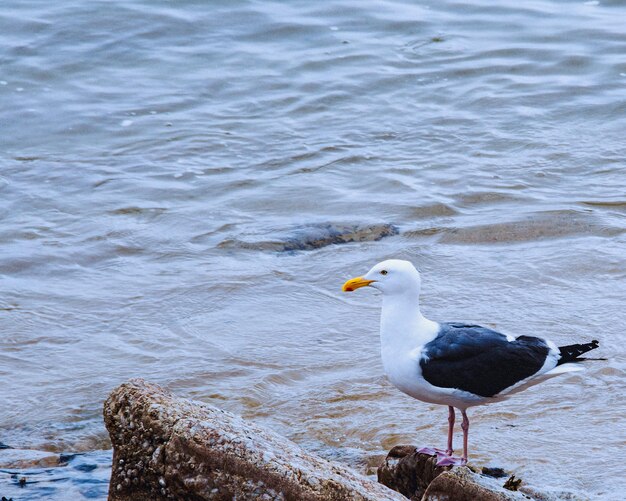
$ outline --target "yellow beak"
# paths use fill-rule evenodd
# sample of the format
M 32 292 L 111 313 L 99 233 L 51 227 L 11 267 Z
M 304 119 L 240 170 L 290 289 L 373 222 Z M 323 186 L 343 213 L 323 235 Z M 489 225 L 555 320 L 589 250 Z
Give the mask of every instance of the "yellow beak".
M 373 280 L 367 280 L 362 277 L 357 277 L 346 281 L 342 288 L 343 292 L 350 292 L 362 287 L 367 286 L 375 281 Z

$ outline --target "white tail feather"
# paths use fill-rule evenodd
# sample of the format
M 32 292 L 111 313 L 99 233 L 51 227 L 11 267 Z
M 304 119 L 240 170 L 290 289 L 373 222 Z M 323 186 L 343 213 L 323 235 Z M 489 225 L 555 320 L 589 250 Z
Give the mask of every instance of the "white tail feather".
M 586 370 L 582 365 L 567 363 L 566 364 L 560 365 L 549 371 L 544 374 L 544 376 L 553 376 L 564 373 L 573 372 L 578 372 Z

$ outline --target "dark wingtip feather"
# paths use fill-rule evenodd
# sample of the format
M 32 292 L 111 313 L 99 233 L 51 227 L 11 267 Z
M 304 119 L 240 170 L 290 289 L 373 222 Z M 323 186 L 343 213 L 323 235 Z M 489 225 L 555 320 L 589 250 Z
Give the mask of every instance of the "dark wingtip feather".
M 594 340 L 588 343 L 576 344 L 559 347 L 560 354 L 560 358 L 556 365 L 571 362 L 579 362 L 590 359 L 580 357 L 583 354 L 599 347 L 599 340 Z

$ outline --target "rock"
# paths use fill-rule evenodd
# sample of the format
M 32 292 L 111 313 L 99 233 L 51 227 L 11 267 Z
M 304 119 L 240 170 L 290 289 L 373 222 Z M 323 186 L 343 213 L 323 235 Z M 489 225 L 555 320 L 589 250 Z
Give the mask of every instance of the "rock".
M 428 486 L 439 474 L 444 472 L 449 468 L 436 466 L 436 458 L 425 454 L 416 453 L 416 447 L 410 445 L 393 447 L 388 454 L 383 463 L 378 469 L 377 474 L 379 482 L 388 487 L 401 493 L 412 500 L 420 500 Z
M 61 461 L 59 455 L 51 452 L 27 449 L 6 448 L 0 452 L 0 468 L 5 469 L 45 468 L 50 467 L 59 466 Z
M 313 500 L 372 500 L 407 501 L 401 495 L 339 464 L 330 462 L 304 451 L 295 444 L 271 431 L 247 422 L 237 416 L 209 405 L 178 398 L 156 385 L 135 378 L 115 389 L 104 404 L 104 418 L 113 446 L 113 462 L 109 493 L 109 501 L 156 501 L 169 499 L 208 500 L 254 499 L 306 501 Z
M 507 490 L 493 478 L 483 476 L 472 471 L 466 467 L 457 467 L 441 474 L 432 481 L 426 490 L 423 497 L 423 501 L 442 501 L 446 500 L 463 501 L 474 501 L 479 499 L 482 501 L 502 501 L 529 500 L 529 497 L 518 492 L 514 492 Z
M 379 482 L 403 494 L 413 501 L 515 501 L 520 500 L 548 501 L 580 499 L 572 493 L 564 492 L 555 492 L 545 493 L 519 485 L 523 482 L 512 475 L 505 482 L 502 477 L 498 480 L 493 477 L 479 474 L 466 467 L 437 467 L 435 457 L 416 452 L 416 446 L 405 445 L 393 447 L 378 470 Z M 491 468 L 489 473 L 505 473 L 499 468 Z M 512 487 L 520 491 L 507 490 Z
M 286 230 L 276 232 L 270 235 L 257 236 L 250 241 L 231 238 L 223 241 L 218 246 L 222 248 L 237 248 L 255 250 L 266 250 L 283 252 L 318 249 L 329 245 L 355 242 L 376 241 L 388 236 L 396 235 L 400 232 L 396 226 L 389 224 L 345 224 L 326 223 L 322 224 L 313 224 L 300 226 Z
M 506 481 L 503 486 L 504 488 L 509 490 L 512 491 L 518 491 L 522 483 L 522 480 L 515 477 L 515 475 L 511 475 Z
M 486 476 L 497 478 L 505 477 L 508 476 L 504 469 L 499 467 L 489 467 L 485 466 L 481 468 L 481 473 Z

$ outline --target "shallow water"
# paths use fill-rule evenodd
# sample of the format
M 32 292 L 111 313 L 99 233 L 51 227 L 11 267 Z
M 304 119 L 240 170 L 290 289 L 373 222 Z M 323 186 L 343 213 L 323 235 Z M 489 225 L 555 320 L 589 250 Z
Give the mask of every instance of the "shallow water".
M 447 409 L 414 401 L 392 388 L 382 375 L 377 332 L 380 299 L 367 289 L 347 296 L 339 291 L 344 280 L 389 257 L 409 258 L 423 270 L 423 313 L 434 319 L 478 322 L 515 334 L 547 335 L 560 345 L 597 338 L 608 361 L 590 364 L 586 373 L 546 383 L 501 404 L 472 410 L 471 451 L 474 464 L 503 466 L 538 486 L 577 491 L 593 499 L 620 499 L 625 489 L 624 368 L 626 273 L 626 61 L 626 6 L 615 1 L 445 2 L 255 2 L 44 2 L 7 0 L 0 11 L 0 273 L 1 441 L 17 447 L 69 452 L 96 451 L 110 446 L 101 419 L 101 404 L 112 387 L 135 375 L 159 382 L 179 394 L 225 407 L 285 434 L 306 448 L 367 471 L 392 445 L 404 443 L 444 444 Z M 329 223 L 350 224 L 395 223 L 401 234 L 382 239 L 292 252 L 228 245 L 234 241 L 274 242 L 300 226 Z M 46 498 L 35 483 L 14 499 Z M 68 469 L 68 492 L 79 492 L 81 480 Z M 3 472 L 0 487 L 12 482 Z

